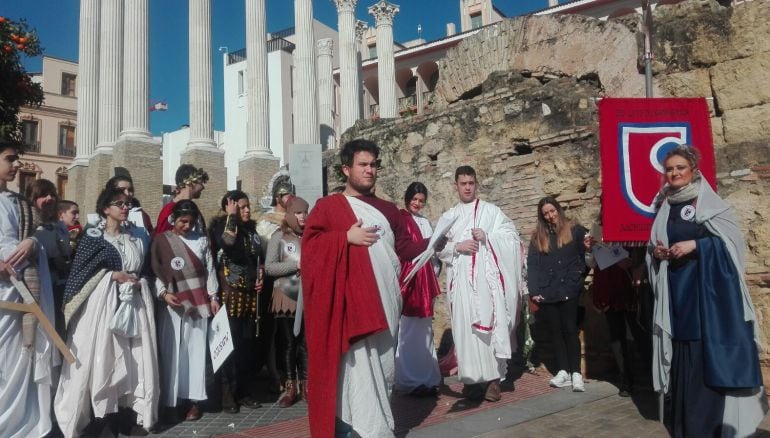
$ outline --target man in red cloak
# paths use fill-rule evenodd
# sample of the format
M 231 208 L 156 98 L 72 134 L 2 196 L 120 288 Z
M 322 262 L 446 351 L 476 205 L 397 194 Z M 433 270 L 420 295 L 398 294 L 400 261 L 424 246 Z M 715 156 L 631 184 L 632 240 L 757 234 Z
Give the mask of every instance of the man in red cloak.
M 344 191 L 318 200 L 307 220 L 302 243 L 303 255 L 301 267 L 309 366 L 309 415 L 312 436 L 333 437 L 336 429 L 342 433 L 354 431 L 361 436 L 393 437 L 394 423 L 389 401 L 394 378 L 394 359 L 397 331 L 402 302 L 399 283 L 400 259 L 411 260 L 427 248 L 428 239 L 413 243 L 397 207 L 373 195 L 377 173 L 379 148 L 368 140 L 354 140 L 345 144 L 340 151 L 342 170 L 347 179 Z

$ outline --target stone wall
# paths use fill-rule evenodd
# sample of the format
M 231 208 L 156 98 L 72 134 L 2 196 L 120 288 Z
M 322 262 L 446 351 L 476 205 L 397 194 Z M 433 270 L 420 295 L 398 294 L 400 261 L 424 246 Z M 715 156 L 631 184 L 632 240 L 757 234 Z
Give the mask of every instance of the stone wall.
M 359 137 L 375 140 L 382 148 L 377 194 L 401 204 L 404 188 L 413 180 L 423 181 L 431 192 L 426 212 L 432 221 L 457 200 L 452 187 L 454 168 L 465 163 L 474 166 L 479 174 L 481 197 L 500 206 L 515 222 L 527 242 L 536 217 L 536 203 L 541 196 L 553 195 L 567 206 L 567 214 L 589 227 L 599 215 L 601 188 L 596 99 L 604 96 L 643 97 L 645 81 L 639 65 L 642 51 L 640 35 L 633 20 L 604 22 L 579 16 L 542 16 L 511 19 L 465 40 L 441 62 L 441 78 L 437 86 L 438 108 L 432 113 L 397 120 L 361 121 L 343 135 L 342 142 Z M 770 206 L 770 94 L 765 85 L 770 77 L 770 2 L 751 1 L 729 9 L 713 2 L 690 1 L 671 6 L 660 6 L 654 11 L 655 96 L 710 97 L 720 194 L 738 210 L 748 244 L 747 277 L 758 315 L 763 345 L 770 339 Z M 589 311 L 585 336 L 587 348 L 601 350 L 607 333 L 598 314 Z M 437 306 L 436 335 L 438 339 L 447 325 L 444 304 Z M 334 172 L 327 172 L 329 188 L 338 185 Z M 770 353 L 762 353 L 763 368 L 770 366 Z M 324 158 L 327 165 L 337 164 L 332 152 Z M 597 352 L 589 361 L 608 357 Z

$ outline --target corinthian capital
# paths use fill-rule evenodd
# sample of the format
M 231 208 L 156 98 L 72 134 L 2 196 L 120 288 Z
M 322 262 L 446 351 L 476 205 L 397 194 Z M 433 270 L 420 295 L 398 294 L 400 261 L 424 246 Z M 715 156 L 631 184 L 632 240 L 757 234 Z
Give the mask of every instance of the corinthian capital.
M 400 10 L 399 6 L 388 2 L 385 0 L 380 0 L 379 2 L 369 7 L 368 12 L 375 18 L 376 26 L 385 25 L 392 25 L 393 19 L 396 14 Z
M 330 38 L 325 38 L 317 40 L 317 52 L 319 56 L 326 55 L 331 56 L 333 52 L 333 40 Z
M 356 41 L 362 41 L 363 37 L 365 33 L 368 29 L 369 27 L 367 22 L 362 20 L 357 20 L 356 23 L 355 27 L 355 31 Z
M 337 9 L 338 14 L 346 12 L 354 13 L 356 4 L 358 0 L 332 0 L 335 5 Z

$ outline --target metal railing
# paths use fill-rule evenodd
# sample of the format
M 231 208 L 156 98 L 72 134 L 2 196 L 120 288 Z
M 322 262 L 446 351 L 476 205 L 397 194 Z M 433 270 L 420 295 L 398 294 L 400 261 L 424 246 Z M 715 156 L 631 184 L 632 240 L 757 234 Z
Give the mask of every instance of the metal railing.
M 295 45 L 287 40 L 279 37 L 276 37 L 266 42 L 268 53 L 280 50 L 290 53 L 294 51 Z M 247 56 L 246 48 L 241 49 L 227 54 L 227 64 L 229 65 L 240 62 L 245 61 Z
M 369 110 L 370 118 L 372 119 L 379 118 L 379 104 L 373 104 L 369 106 Z
M 39 153 L 40 153 L 41 146 L 41 142 L 40 141 L 36 141 L 28 142 L 30 141 L 25 141 L 24 143 L 26 152 Z
M 72 146 L 65 145 L 61 143 L 58 147 L 58 155 L 68 157 L 74 157 L 76 154 L 76 149 L 74 145 Z

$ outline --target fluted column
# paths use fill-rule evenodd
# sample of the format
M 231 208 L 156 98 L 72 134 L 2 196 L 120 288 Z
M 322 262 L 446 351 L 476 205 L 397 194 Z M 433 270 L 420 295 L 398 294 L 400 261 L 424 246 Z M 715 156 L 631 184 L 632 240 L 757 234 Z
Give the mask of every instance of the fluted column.
M 189 60 L 190 138 L 188 142 L 188 148 L 217 148 L 213 138 L 213 101 L 212 78 L 211 39 L 211 0 L 189 0 Z
M 316 75 L 315 42 L 313 27 L 313 19 L 312 0 L 295 0 L 295 17 L 296 47 L 294 51 L 295 91 L 294 98 L 297 103 L 294 121 L 294 144 L 320 144 L 320 133 L 317 112 Z
M 363 52 L 364 48 L 363 43 L 363 39 L 364 35 L 368 29 L 368 22 L 357 19 L 355 32 L 356 36 L 355 44 L 356 52 L 356 66 L 357 82 L 359 85 L 357 99 L 359 103 L 359 108 L 358 119 L 363 119 L 367 112 L 365 106 L 365 102 L 364 97 L 365 93 L 364 89 L 362 61 L 363 61 Z
M 355 14 L 355 7 L 358 0 L 334 0 L 337 10 L 338 17 L 339 49 L 340 88 L 341 104 L 340 131 L 344 132 L 349 128 L 354 125 L 360 114 L 360 103 L 358 98 L 360 83 L 357 76 L 355 43 L 356 39 L 355 30 L 356 25 Z
M 317 41 L 317 55 L 318 103 L 319 101 L 318 109 L 320 128 L 320 134 L 321 143 L 325 149 L 329 149 L 334 148 L 334 140 L 335 136 L 334 129 L 334 94 L 332 61 L 333 53 L 333 40 L 330 38 L 324 38 Z
M 148 0 L 124 0 L 124 24 L 123 103 L 123 129 L 120 137 L 130 137 L 146 139 L 150 139 L 148 109 L 148 86 L 149 82 L 148 61 L 149 56 L 148 33 Z
M 384 0 L 380 1 L 368 9 L 369 13 L 376 19 L 378 69 L 379 99 L 380 117 L 385 118 L 394 118 L 398 116 L 397 101 L 393 37 L 393 29 L 392 25 L 395 14 L 399 12 L 399 6 L 390 3 Z
M 123 0 L 101 0 L 99 64 L 99 93 L 98 136 L 97 153 L 104 152 L 109 153 L 117 140 L 121 130 L 122 106 L 122 93 L 123 39 Z
M 265 0 L 246 0 L 246 48 L 247 60 L 246 85 L 248 110 L 246 155 L 272 155 L 269 142 L 268 91 Z
M 74 165 L 88 165 L 88 159 L 93 153 L 96 148 L 98 140 L 99 59 L 100 11 L 99 0 L 80 0 L 79 34 L 79 58 L 77 85 L 77 144 L 76 155 Z

